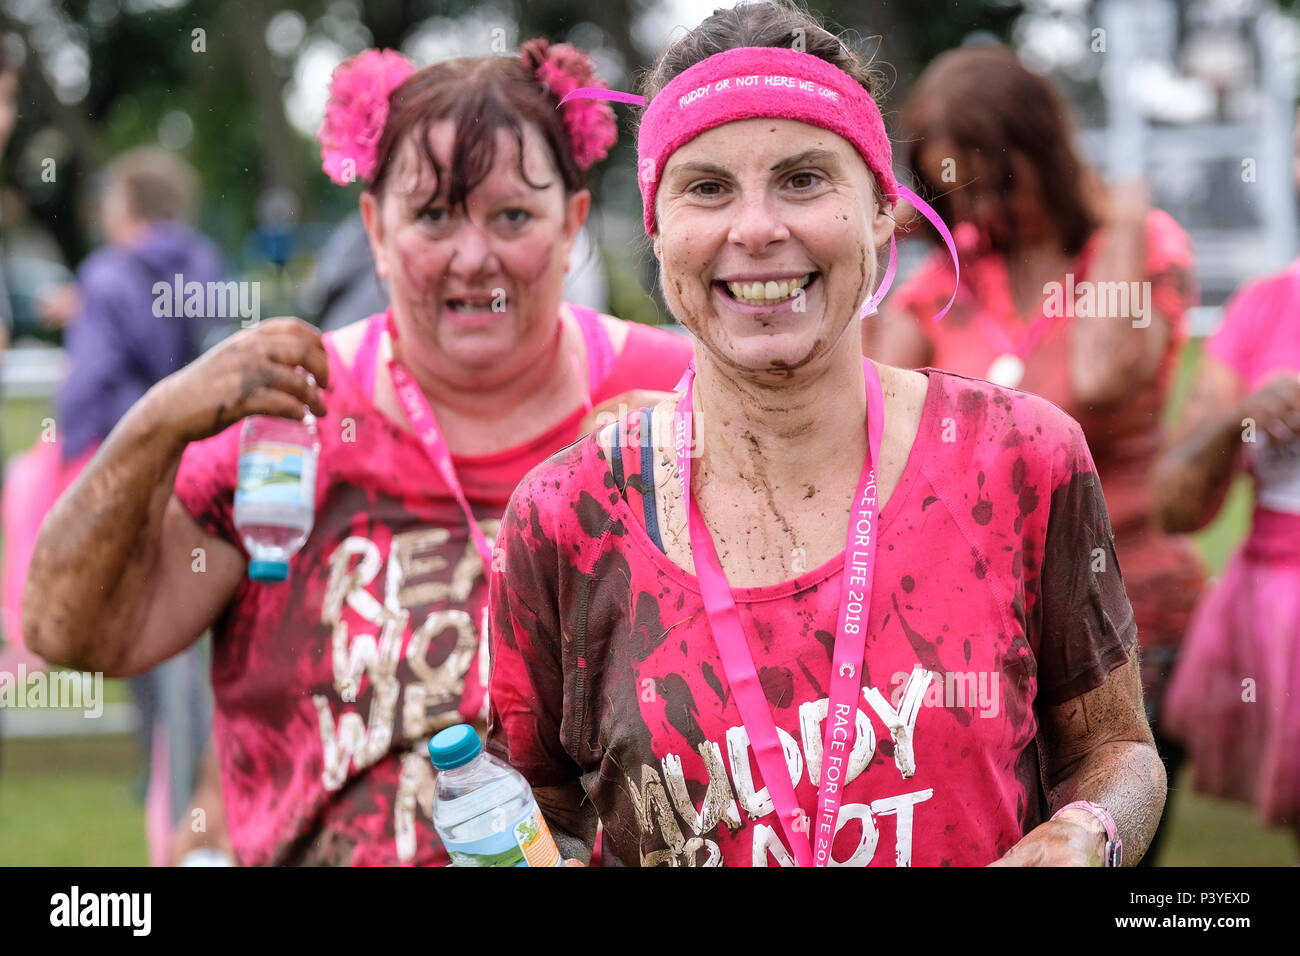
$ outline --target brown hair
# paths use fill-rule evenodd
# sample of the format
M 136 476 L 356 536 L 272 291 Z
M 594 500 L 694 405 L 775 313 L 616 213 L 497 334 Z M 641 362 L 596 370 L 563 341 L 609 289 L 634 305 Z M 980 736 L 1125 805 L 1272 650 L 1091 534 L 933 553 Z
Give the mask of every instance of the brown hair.
M 124 192 L 130 212 L 138 218 L 153 222 L 188 219 L 197 200 L 199 189 L 198 178 L 192 167 L 174 152 L 160 147 L 138 147 L 122 154 L 111 163 L 104 174 L 106 187 L 119 186 Z
M 1026 69 L 1013 50 L 993 43 L 953 49 L 937 57 L 921 75 L 902 112 L 903 139 L 907 144 L 907 161 L 918 180 L 932 195 L 931 203 L 948 224 L 953 224 L 954 206 L 946 194 L 953 184 L 928 182 L 920 166 L 920 155 L 927 142 L 947 141 L 963 152 L 976 153 L 995 170 L 993 188 L 1004 197 L 1014 183 L 1013 153 L 1023 155 L 1035 172 L 1042 203 L 1060 226 L 1066 254 L 1077 255 L 1099 224 L 1086 201 L 1086 166 L 1073 146 L 1073 124 L 1065 98 L 1049 80 Z
M 798 49 L 823 60 L 842 70 L 874 97 L 878 94 L 880 74 L 872 70 L 869 62 L 859 57 L 838 37 L 821 24 L 812 13 L 796 0 L 759 0 L 759 2 L 743 2 L 730 9 L 718 9 L 685 36 L 671 44 L 652 69 L 642 76 L 640 88 L 647 103 L 660 93 L 674 78 L 696 64 L 718 53 L 742 47 L 778 47 Z M 882 193 L 873 174 L 878 199 Z
M 585 172 L 577 165 L 557 99 L 544 89 L 533 70 L 544 60 L 550 43 L 540 38 L 527 41 L 521 49 L 521 58 L 500 56 L 461 58 L 437 63 L 415 73 L 391 94 L 389 115 L 377 146 L 377 161 L 368 191 L 380 196 L 402 142 L 413 135 L 435 177 L 431 198 L 440 194 L 446 176 L 447 201 L 452 207 L 463 205 L 468 195 L 488 176 L 496 158 L 496 133 L 503 128 L 511 133 L 519 149 L 519 174 L 529 185 L 542 190 L 550 183 L 532 183 L 523 167 L 524 124 L 534 125 L 549 149 L 567 195 L 586 186 Z M 429 127 L 444 120 L 455 123 L 454 147 L 449 170 L 441 169 L 428 143 Z
M 813 14 L 794 0 L 761 0 L 741 3 L 730 9 L 717 9 L 699 25 L 669 47 L 653 68 L 643 76 L 640 89 L 648 102 L 679 74 L 715 54 L 740 47 L 779 47 L 801 49 L 830 63 L 848 74 L 874 97 L 877 93 L 879 76 L 838 38 L 817 21 Z

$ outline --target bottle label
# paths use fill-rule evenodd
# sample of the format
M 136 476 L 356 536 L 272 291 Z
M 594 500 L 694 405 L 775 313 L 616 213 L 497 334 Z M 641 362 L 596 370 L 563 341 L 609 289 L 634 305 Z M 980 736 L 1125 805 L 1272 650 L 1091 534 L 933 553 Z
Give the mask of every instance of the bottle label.
M 453 865 L 460 867 L 554 867 L 560 865 L 560 856 L 543 816 L 534 802 L 529 809 L 512 823 L 508 821 L 502 808 L 492 811 L 499 819 L 494 818 L 494 833 L 476 840 L 463 843 L 443 840 Z
M 239 459 L 237 486 L 234 499 L 236 504 L 278 504 L 314 508 L 316 460 L 315 453 L 300 446 L 281 442 L 259 442 L 245 447 Z

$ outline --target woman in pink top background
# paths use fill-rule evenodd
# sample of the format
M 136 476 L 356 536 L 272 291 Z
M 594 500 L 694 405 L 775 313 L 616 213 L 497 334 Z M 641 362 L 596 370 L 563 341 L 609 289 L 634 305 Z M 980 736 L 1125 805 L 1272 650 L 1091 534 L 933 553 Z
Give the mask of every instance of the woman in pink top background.
M 931 319 L 953 288 L 953 268 L 946 250 L 938 249 L 864 324 L 864 349 L 877 360 L 912 368 L 930 366 L 1024 390 L 1048 399 L 1081 424 L 1103 485 L 1125 583 L 1138 625 L 1145 705 L 1171 781 L 1183 760 L 1182 748 L 1162 734 L 1161 699 L 1204 578 L 1203 563 L 1188 538 L 1168 536 L 1151 518 L 1152 470 L 1164 433 L 1164 412 L 1180 347 L 1185 340 L 1184 315 L 1196 299 L 1190 241 L 1170 215 L 1151 207 L 1141 183 L 1103 184 L 1076 153 L 1068 103 L 1049 80 L 1023 67 L 1013 49 L 982 44 L 946 52 L 922 72 L 902 111 L 902 139 L 908 143 L 908 161 L 956 235 L 962 272 L 957 301 L 940 323 Z M 1164 826 L 1160 828 L 1146 859 L 1154 863 Z
M 771 2 L 720 10 L 670 47 L 647 79 L 638 153 L 645 215 L 669 306 L 695 337 L 695 373 L 684 394 L 627 417 L 538 466 L 513 494 L 497 541 L 504 559 L 491 581 L 492 686 L 488 749 L 525 773 L 566 857 L 587 859 L 598 820 L 604 824 L 603 859 L 628 865 L 785 865 L 831 861 L 835 865 L 1084 865 L 1140 859 L 1162 810 L 1166 781 L 1142 711 L 1134 627 L 1093 462 L 1077 423 L 1039 397 L 935 370 L 911 372 L 863 360 L 858 316 L 877 279 L 875 256 L 893 232 L 890 150 L 864 62 L 802 12 Z
M 671 388 L 689 359 L 689 344 L 672 333 L 629 324 L 562 303 L 561 289 L 574 239 L 589 210 L 586 171 L 615 140 L 615 118 L 604 103 L 557 108 L 566 89 L 600 84 L 585 53 L 534 39 L 518 55 L 451 60 L 418 70 L 393 51 L 368 51 L 337 69 L 321 137 L 325 171 L 339 184 L 364 180 L 360 201 L 379 276 L 389 285 L 391 309 L 323 336 L 298 320 L 276 318 L 239 333 L 153 389 L 130 411 L 44 525 L 23 604 L 34 649 L 54 662 L 126 676 L 151 667 L 213 629 L 214 742 L 226 820 L 234 853 L 241 864 L 440 864 L 448 861 L 431 821 L 434 774 L 425 747 L 432 734 L 449 724 L 482 719 L 487 669 L 484 623 L 490 541 L 510 493 L 529 468 L 578 438 L 601 405 L 632 401 L 623 392 Z M 241 420 L 252 413 L 302 418 L 304 404 L 321 417 L 314 526 L 282 584 L 249 580 L 247 552 L 232 519 Z M 430 450 L 419 416 L 434 417 L 451 467 Z
M 1222 325 L 1207 343 L 1183 417 L 1158 464 L 1153 505 L 1159 521 L 1169 532 L 1190 533 L 1213 521 L 1242 466 L 1254 479 L 1255 506 L 1247 538 L 1197 608 L 1182 660 L 1170 683 L 1167 702 L 1169 732 L 1188 744 L 1197 790 L 1254 805 L 1262 822 L 1288 827 L 1300 835 L 1300 599 L 1300 259 L 1285 270 L 1241 289 L 1226 306 Z M 1300 188 L 1300 138 L 1294 166 Z

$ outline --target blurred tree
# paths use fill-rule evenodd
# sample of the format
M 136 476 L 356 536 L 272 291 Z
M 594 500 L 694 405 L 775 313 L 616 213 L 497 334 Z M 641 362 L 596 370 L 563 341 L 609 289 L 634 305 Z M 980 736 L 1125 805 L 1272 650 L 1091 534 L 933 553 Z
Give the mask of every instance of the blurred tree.
M 960 45 L 972 32 L 981 32 L 1008 42 L 1011 27 L 1023 10 L 1023 4 L 1014 0 L 882 0 L 866 4 L 841 0 L 809 0 L 809 6 L 860 38 L 859 52 L 874 53 L 878 67 L 886 77 L 884 105 L 896 109 L 900 107 L 907 91 L 927 63 L 941 52 Z
M 23 79 L 22 117 L 5 161 L 9 178 L 20 185 L 32 210 L 51 229 L 72 262 L 82 257 L 92 242 L 76 212 L 96 169 L 112 154 L 139 143 L 160 141 L 181 151 L 198 169 L 206 188 L 202 225 L 230 250 L 240 249 L 260 216 L 296 214 L 303 220 L 330 219 L 355 206 L 355 190 L 337 190 L 321 176 L 315 143 L 291 124 L 285 103 L 299 78 L 321 76 L 301 68 L 310 56 L 344 56 L 369 45 L 399 47 L 430 17 L 455 19 L 469 13 L 501 17 L 513 41 L 538 34 L 562 41 L 577 29 L 588 44 L 593 35 L 628 68 L 626 82 L 659 51 L 638 48 L 629 28 L 654 0 L 499 0 L 496 6 L 473 0 L 281 0 L 266 5 L 222 0 L 64 0 L 58 3 L 7 3 L 0 7 L 0 30 L 23 38 L 28 50 Z M 979 28 L 1004 37 L 1022 6 L 1012 0 L 891 0 L 862 4 L 833 0 L 811 0 L 812 7 L 863 36 L 866 50 L 878 36 L 878 57 L 891 81 L 887 104 L 895 106 L 903 90 L 929 58 Z M 68 147 L 53 183 L 40 178 L 51 127 Z M 271 31 L 290 37 L 272 42 Z

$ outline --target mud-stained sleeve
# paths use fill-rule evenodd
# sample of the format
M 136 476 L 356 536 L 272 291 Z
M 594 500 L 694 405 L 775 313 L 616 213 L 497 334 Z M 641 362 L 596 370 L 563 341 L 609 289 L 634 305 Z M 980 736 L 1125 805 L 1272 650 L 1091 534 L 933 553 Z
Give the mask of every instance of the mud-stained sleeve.
M 233 521 L 234 495 L 237 482 L 241 421 L 215 436 L 189 445 L 184 451 L 174 486 L 174 493 L 193 519 L 207 534 L 224 539 L 242 550 L 244 546 Z
M 1111 671 L 1125 663 L 1137 637 L 1137 629 L 1122 577 L 1100 481 L 1080 427 L 1071 419 L 1066 419 L 1068 434 L 1055 464 L 1041 576 L 1042 612 L 1038 661 L 1039 696 L 1049 704 L 1058 704 L 1102 685 Z
M 558 604 L 558 556 L 554 536 L 542 528 L 542 504 L 532 496 L 528 479 L 514 491 L 496 540 L 496 557 L 489 587 L 489 629 L 491 661 L 487 750 L 519 770 L 534 787 L 551 787 L 577 780 L 581 772 L 562 746 L 561 732 L 564 704 L 564 678 Z

